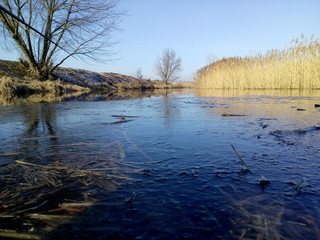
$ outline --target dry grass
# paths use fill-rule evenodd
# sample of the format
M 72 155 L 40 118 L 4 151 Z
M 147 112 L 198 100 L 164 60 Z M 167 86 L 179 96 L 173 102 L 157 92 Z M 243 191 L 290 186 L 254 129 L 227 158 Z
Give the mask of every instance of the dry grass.
M 193 88 L 195 87 L 194 82 L 177 82 L 173 84 L 173 88 Z
M 5 76 L 0 78 L 0 105 L 7 105 L 27 103 L 46 102 L 50 102 L 63 101 L 63 99 L 70 97 L 77 96 L 90 91 L 90 89 L 75 85 L 68 84 L 64 84 L 59 80 L 53 81 L 23 80 L 13 77 Z
M 265 54 L 255 54 L 257 55 L 242 58 L 238 57 L 230 58 L 225 58 L 212 63 L 199 70 L 196 77 L 196 84 L 198 88 L 233 89 L 316 89 L 320 88 L 320 44 L 319 40 L 312 37 L 308 39 L 301 35 L 301 37 L 291 41 L 290 47 L 282 51 L 273 49 Z
M 28 80 L 22 80 L 17 78 L 6 76 L 0 77 L 0 94 L 2 98 L 13 98 L 18 95 L 22 95 L 24 96 L 36 93 L 47 93 L 55 95 L 60 95 L 64 93 L 77 92 L 85 92 L 90 91 L 90 89 L 75 85 L 68 84 L 64 84 L 58 80 L 54 81 L 46 80 L 48 81 Z
M 120 91 L 129 90 L 141 90 L 150 89 L 154 89 L 154 84 L 152 81 L 146 80 L 137 79 L 133 79 L 133 80 L 125 82 L 123 82 L 115 84 L 116 88 Z
M 59 94 L 67 92 L 82 91 L 87 92 L 85 91 L 90 91 L 90 89 L 76 85 L 68 84 L 63 84 L 60 80 L 56 80 L 54 81 L 50 80 L 44 81 L 32 80 L 27 86 L 31 89 L 32 89 L 36 92 L 46 92 Z
M 30 77 L 30 72 L 24 65 L 20 63 L 15 61 L 1 60 L 0 61 L 0 76 L 5 76 L 12 77 L 16 78 L 23 79 L 26 77 Z
M 17 84 L 14 80 L 13 78 L 7 77 L 3 77 L 1 78 L 0 79 L 0 94 L 6 96 L 10 96 L 15 94 L 16 90 Z
M 139 168 L 128 166 L 122 146 L 116 143 L 103 143 L 99 144 L 84 142 L 73 142 L 66 144 L 51 145 L 60 149 L 55 152 L 36 156 L 22 161 L 18 160 L 1 166 L 0 182 L 1 186 L 0 195 L 0 239 L 49 239 L 51 233 L 55 231 L 61 224 L 72 223 L 79 215 L 93 206 L 104 205 L 126 205 L 125 201 L 114 202 L 104 201 L 105 194 L 115 190 L 125 182 L 132 179 L 126 175 L 130 172 L 134 172 Z M 28 155 L 30 149 L 48 147 L 48 145 L 35 146 L 34 141 L 40 142 L 47 138 L 54 139 L 58 136 L 43 136 L 45 137 L 27 138 L 23 139 L 26 145 L 21 146 L 21 153 L 13 153 L 19 157 Z
M 194 88 L 194 83 L 192 82 L 169 82 L 167 85 L 164 81 L 154 80 L 155 81 L 137 79 L 133 79 L 133 80 L 126 82 L 119 83 L 115 84 L 115 85 L 119 91 L 130 90 L 136 90 L 155 89 L 171 89 L 176 88 L 174 89 L 190 88 Z
M 154 87 L 157 89 L 177 89 L 190 88 L 194 88 L 194 82 L 168 82 L 166 85 L 165 81 L 159 80 L 155 80 L 154 83 Z
M 166 85 L 166 82 L 161 80 L 155 80 L 154 83 L 154 87 L 157 89 L 171 89 L 173 84 L 172 82 L 168 82 Z

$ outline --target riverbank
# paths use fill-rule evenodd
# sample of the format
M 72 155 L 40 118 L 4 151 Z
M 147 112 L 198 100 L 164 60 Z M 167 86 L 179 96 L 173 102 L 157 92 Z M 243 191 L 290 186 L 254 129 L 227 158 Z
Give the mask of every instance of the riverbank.
M 63 68 L 58 68 L 53 74 L 52 79 L 44 81 L 41 81 L 33 79 L 30 73 L 23 65 L 18 62 L 12 61 L 0 60 L 0 94 L 6 96 L 24 96 L 37 93 L 48 93 L 57 95 L 61 95 L 66 93 L 77 92 L 81 93 L 93 91 L 106 92 L 121 90 L 129 90 L 138 89 L 142 90 L 151 89 L 174 88 L 189 88 L 194 85 L 191 83 L 171 83 L 167 86 L 161 81 L 146 79 L 139 79 L 134 77 L 116 73 L 99 73 L 81 69 Z
M 72 92 L 102 91 L 107 92 L 118 89 L 117 84 L 123 84 L 137 81 L 137 79 L 129 76 L 113 73 L 98 73 L 82 69 L 58 68 L 53 74 L 52 79 L 44 81 L 35 80 L 27 69 L 20 63 L 13 61 L 0 60 L 0 93 L 3 95 L 26 95 L 36 93 L 55 93 L 56 95 Z M 152 88 L 150 84 L 145 84 L 146 80 L 138 82 L 140 83 L 139 87 Z

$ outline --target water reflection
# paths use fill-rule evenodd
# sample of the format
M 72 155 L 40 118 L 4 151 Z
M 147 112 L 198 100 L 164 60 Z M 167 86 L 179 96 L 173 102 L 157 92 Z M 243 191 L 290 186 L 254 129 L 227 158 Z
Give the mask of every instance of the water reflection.
M 126 91 L 112 91 L 107 93 L 87 92 L 84 93 L 80 92 L 66 93 L 61 95 L 57 95 L 52 93 L 34 94 L 27 96 L 19 97 L 15 96 L 9 98 L 0 94 L 0 105 L 5 105 L 3 106 L 23 104 L 44 103 L 64 102 L 71 101 L 99 101 L 122 100 L 135 99 L 165 96 L 173 92 L 172 90 L 168 89 L 155 89 L 153 90 L 146 90 L 142 91 L 138 90 Z
M 39 131 L 43 132 L 47 132 L 50 135 L 54 135 L 56 134 L 55 129 L 55 114 L 54 105 L 49 103 L 45 104 L 38 104 L 31 106 L 33 107 L 25 108 L 23 110 L 24 122 L 26 126 L 26 136 L 39 136 Z
M 8 106 L 9 105 L 26 104 L 52 102 L 50 103 L 66 101 L 75 100 L 82 97 L 82 96 L 86 95 L 86 93 L 78 92 L 73 92 L 71 93 L 66 93 L 62 95 L 58 95 L 54 93 L 30 94 L 32 95 L 27 96 L 23 96 L 21 97 L 15 96 L 8 98 L 6 96 L 0 95 L 0 105 Z
M 34 163 L 38 163 L 43 164 L 43 160 L 47 164 L 50 162 L 48 157 L 46 161 L 46 156 L 57 156 L 60 154 L 62 145 L 60 147 L 59 138 L 57 132 L 59 127 L 56 120 L 57 116 L 56 115 L 55 104 L 51 103 L 42 103 L 44 104 L 35 103 L 21 108 L 22 122 L 24 127 L 24 131 L 22 131 L 18 141 L 16 152 L 24 153 L 20 156 L 15 156 L 15 160 L 18 157 L 19 160 L 28 161 Z
M 242 118 L 247 119 L 257 118 L 262 127 L 271 126 L 276 122 L 281 122 L 281 129 L 294 129 L 317 126 L 320 113 L 319 108 L 314 106 L 320 103 L 320 90 L 307 90 L 303 91 L 295 90 L 289 90 L 285 91 L 281 90 L 262 91 L 254 90 L 247 90 L 239 91 L 229 90 L 225 91 L 221 90 L 203 90 L 199 89 L 194 92 L 201 96 L 207 96 L 202 100 L 207 112 L 220 116 L 228 117 L 237 120 L 242 116 Z M 272 124 L 266 123 L 274 121 Z
M 320 97 L 320 90 L 316 89 L 261 89 L 263 90 L 255 89 L 195 89 L 195 92 L 196 96 L 205 97 L 236 97 L 248 95 L 255 95 L 259 96 L 264 95 L 273 96 L 300 97 Z
M 320 97 L 320 90 L 300 90 L 296 89 L 280 90 L 276 89 L 272 90 L 248 90 L 226 89 L 182 89 L 178 90 L 166 89 L 156 89 L 152 90 L 147 90 L 143 91 L 137 90 L 112 92 L 101 94 L 92 92 L 86 93 L 77 92 L 64 94 L 59 96 L 50 93 L 44 94 L 34 94 L 24 97 L 17 97 L 7 98 L 4 96 L 0 96 L 0 105 L 8 105 L 25 104 L 36 103 L 53 102 L 76 101 L 98 101 L 121 100 L 145 98 L 166 96 L 172 93 L 193 93 L 199 97 L 226 97 L 255 96 L 274 96 L 297 97 Z
M 163 101 L 162 109 L 163 107 L 163 115 L 165 118 L 165 120 L 164 120 L 166 124 L 173 124 L 176 120 L 177 116 L 180 114 L 180 110 L 175 101 L 173 101 L 172 96 L 169 95 L 173 92 L 165 91 L 162 96 Z

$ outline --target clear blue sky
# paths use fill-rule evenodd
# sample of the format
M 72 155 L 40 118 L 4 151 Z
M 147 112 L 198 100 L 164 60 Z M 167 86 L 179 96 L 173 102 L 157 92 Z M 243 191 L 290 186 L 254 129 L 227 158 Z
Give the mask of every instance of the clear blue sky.
M 120 24 L 121 32 L 114 33 L 114 40 L 120 42 L 113 48 L 117 53 L 111 57 L 119 59 L 106 64 L 96 63 L 88 64 L 70 59 L 64 66 L 86 69 L 101 72 L 116 72 L 133 76 L 140 67 L 144 76 L 153 79 L 158 77 L 154 74 L 154 64 L 157 58 L 165 48 L 173 48 L 182 59 L 183 65 L 182 80 L 191 80 L 196 71 L 208 63 L 208 56 L 213 55 L 219 58 L 235 56 L 243 56 L 252 55 L 258 52 L 264 52 L 273 48 L 284 49 L 294 37 L 298 37 L 302 33 L 309 37 L 314 33 L 316 37 L 320 37 L 320 0 L 120 0 L 120 8 L 128 11 Z M 13 57 L 5 54 L 5 58 L 9 59 Z

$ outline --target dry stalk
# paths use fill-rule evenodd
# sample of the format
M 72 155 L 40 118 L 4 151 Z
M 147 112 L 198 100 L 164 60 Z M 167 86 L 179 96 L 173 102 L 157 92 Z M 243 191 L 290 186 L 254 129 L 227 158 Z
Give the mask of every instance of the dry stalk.
M 250 170 L 248 166 L 244 160 L 240 155 L 237 150 L 233 144 L 231 144 L 231 146 L 239 159 L 241 162 L 244 168 L 243 170 L 247 172 L 250 172 Z

